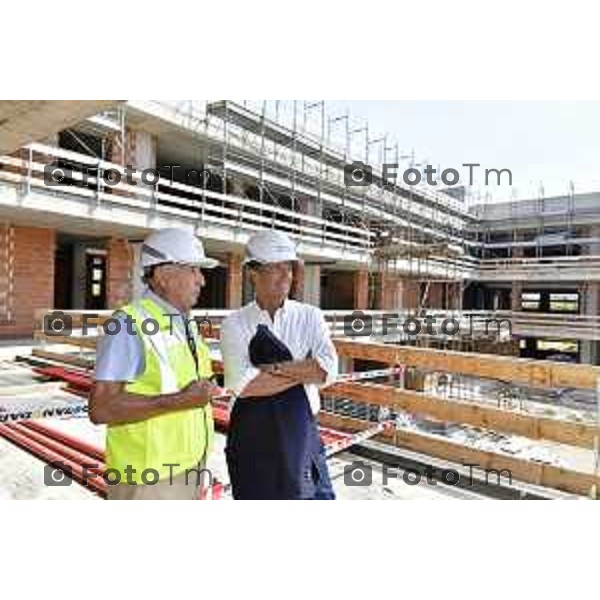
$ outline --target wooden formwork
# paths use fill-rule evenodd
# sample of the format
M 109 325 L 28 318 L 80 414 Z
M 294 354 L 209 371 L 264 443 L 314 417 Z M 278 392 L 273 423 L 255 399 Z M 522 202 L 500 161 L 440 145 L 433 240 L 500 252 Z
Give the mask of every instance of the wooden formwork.
M 598 450 L 600 429 L 595 425 L 529 414 L 519 410 L 510 410 L 474 402 L 433 396 L 423 392 L 368 382 L 335 382 L 323 390 L 326 395 L 368 405 L 376 405 L 425 416 L 447 423 L 461 424 L 524 437 L 533 440 L 549 441 L 579 448 Z M 491 379 L 543 388 L 568 387 L 583 389 L 596 389 L 600 378 L 600 367 L 588 365 L 577 365 L 491 355 L 462 353 L 421 348 L 366 343 L 337 339 L 335 345 L 341 357 L 375 361 L 390 365 L 400 364 L 430 371 L 438 371 Z M 469 447 L 451 440 L 419 431 L 403 429 L 387 429 L 378 436 L 382 442 L 457 463 L 478 465 L 485 470 L 508 470 L 514 478 L 524 482 L 582 495 L 596 495 L 600 481 L 597 473 L 588 473 L 528 460 L 498 452 Z M 369 421 L 323 412 L 319 415 L 321 425 L 354 431 L 358 431 L 369 426 Z
M 600 377 L 600 366 L 575 364 L 474 353 L 464 353 L 426 348 L 399 346 L 377 343 L 365 343 L 336 338 L 334 342 L 340 356 L 356 359 L 370 360 L 392 365 L 401 364 L 418 367 L 432 371 L 439 371 L 518 383 L 534 387 L 561 388 L 596 389 L 597 382 Z
M 526 460 L 507 455 L 469 447 L 441 437 L 415 431 L 387 429 L 373 439 L 392 445 L 462 465 L 476 465 L 478 469 L 501 472 L 506 478 L 507 472 L 515 479 L 523 482 L 580 495 L 595 494 L 600 483 L 600 479 L 597 475 Z M 363 420 L 320 412 L 319 422 L 322 426 L 335 428 L 344 431 L 361 431 L 372 425 Z

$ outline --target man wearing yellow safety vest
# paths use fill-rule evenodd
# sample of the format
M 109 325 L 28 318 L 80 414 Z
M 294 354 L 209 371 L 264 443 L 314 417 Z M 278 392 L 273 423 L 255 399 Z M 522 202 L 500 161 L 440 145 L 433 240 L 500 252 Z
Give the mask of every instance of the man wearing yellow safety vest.
M 170 228 L 151 233 L 141 248 L 142 277 L 148 288 L 141 298 L 119 309 L 104 326 L 105 334 L 98 343 L 96 367 L 96 386 L 89 403 L 89 414 L 93 423 L 107 423 L 106 472 L 109 499 L 196 499 L 212 442 L 214 430 L 210 401 L 218 389 L 210 380 L 212 372 L 209 350 L 199 335 L 197 325 L 188 313 L 196 303 L 204 281 L 201 269 L 215 267 L 218 261 L 206 257 L 201 241 L 189 230 Z

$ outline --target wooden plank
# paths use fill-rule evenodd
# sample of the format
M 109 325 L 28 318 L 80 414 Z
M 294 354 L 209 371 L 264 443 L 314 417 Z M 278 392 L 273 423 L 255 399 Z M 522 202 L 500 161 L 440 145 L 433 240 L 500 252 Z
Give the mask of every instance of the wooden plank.
M 64 344 L 78 347 L 80 348 L 95 349 L 97 338 L 89 336 L 47 336 L 43 333 L 37 331 L 34 335 L 34 339 L 43 340 L 50 344 Z
M 63 363 L 88 369 L 94 367 L 94 362 L 93 360 L 61 353 L 54 352 L 37 349 L 32 349 L 32 356 L 54 361 L 59 363 Z
M 593 449 L 596 437 L 600 432 L 596 426 L 546 417 L 541 417 L 481 404 L 436 397 L 417 392 L 379 384 L 351 382 L 338 382 L 323 389 L 323 394 L 338 397 L 348 398 L 354 401 L 400 409 L 413 413 L 422 414 L 447 422 L 459 423 L 522 436 L 532 439 L 542 439 L 554 441 L 559 443 Z
M 32 350 L 32 356 L 35 356 L 46 359 L 89 369 L 94 367 L 94 360 L 90 358 L 78 357 L 72 355 L 38 349 L 37 348 Z M 212 367 L 215 374 L 223 374 L 223 363 L 219 360 L 212 360 Z M 4 372 L 0 369 L 0 375 Z
M 434 371 L 451 372 L 505 381 L 512 381 L 535 387 L 571 387 L 585 389 L 595 389 L 597 381 L 600 377 L 600 366 L 570 364 L 477 353 L 463 353 L 455 351 L 416 347 L 397 346 L 379 343 L 364 343 L 346 339 L 335 338 L 334 342 L 340 356 L 377 361 L 387 364 L 404 364 Z M 62 343 L 89 348 L 95 348 L 97 338 L 82 336 L 47 336 L 37 331 L 36 338 L 55 343 Z M 100 317 L 99 323 L 103 322 L 104 317 Z
M 506 470 L 510 471 L 512 478 L 528 483 L 580 495 L 587 496 L 593 490 L 599 489 L 600 479 L 592 474 L 580 472 L 555 466 L 532 462 L 510 456 L 472 448 L 438 437 L 418 432 L 403 430 L 387 430 L 374 438 L 388 444 L 453 462 L 462 465 L 475 465 L 479 469 L 501 471 Z M 367 421 L 334 415 L 321 412 L 319 416 L 319 423 L 324 426 L 337 428 L 349 431 L 359 431 L 373 425 Z M 490 482 L 495 483 L 495 475 L 490 472 Z M 504 471 L 503 477 L 507 478 L 508 474 Z
M 557 388 L 570 387 L 584 389 L 595 389 L 597 381 L 600 377 L 600 367 L 591 365 L 571 364 L 532 359 L 526 359 L 484 354 L 470 353 L 414 347 L 404 347 L 378 343 L 365 343 L 336 338 L 334 342 L 339 355 L 343 357 L 372 360 L 388 364 L 401 364 L 419 367 L 433 371 L 442 371 L 512 382 L 516 382 L 534 387 L 552 387 Z

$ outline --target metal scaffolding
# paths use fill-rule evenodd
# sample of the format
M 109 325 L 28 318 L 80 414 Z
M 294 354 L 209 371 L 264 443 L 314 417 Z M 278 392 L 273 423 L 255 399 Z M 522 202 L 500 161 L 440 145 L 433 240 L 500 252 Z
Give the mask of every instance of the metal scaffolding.
M 466 243 L 463 233 L 466 212 L 451 206 L 451 197 L 445 194 L 407 185 L 399 181 L 386 186 L 380 165 L 410 158 L 409 167 L 414 169 L 425 165 L 415 162 L 414 151 L 409 155 L 400 155 L 398 143 L 392 143 L 388 134 L 372 136 L 367 122 L 356 127 L 348 112 L 329 115 L 324 101 L 291 102 L 287 122 L 284 118 L 283 101 L 274 101 L 274 109 L 269 112 L 266 100 L 258 108 L 247 102 L 218 101 L 207 103 L 205 128 L 220 135 L 220 151 L 210 153 L 211 168 L 219 169 L 223 176 L 224 190 L 229 189 L 229 181 L 237 181 L 236 195 L 251 197 L 251 190 L 257 186 L 259 203 L 278 205 L 282 198 L 289 199 L 288 207 L 336 222 L 359 227 L 375 234 L 374 242 L 364 250 L 371 256 L 369 271 L 380 274 L 382 265 L 386 272 L 402 274 L 426 280 L 432 278 L 454 281 L 462 280 L 460 255 Z M 344 183 L 344 167 L 356 160 L 373 165 L 372 186 L 350 187 Z M 372 254 L 377 246 L 397 249 L 394 256 L 388 251 L 386 259 Z M 343 147 L 336 146 L 332 134 L 343 126 Z M 379 161 L 370 161 L 376 147 Z M 454 261 L 443 260 L 450 254 L 456 256 Z M 436 256 L 442 243 L 446 250 Z M 362 154 L 356 154 L 356 147 L 362 148 Z

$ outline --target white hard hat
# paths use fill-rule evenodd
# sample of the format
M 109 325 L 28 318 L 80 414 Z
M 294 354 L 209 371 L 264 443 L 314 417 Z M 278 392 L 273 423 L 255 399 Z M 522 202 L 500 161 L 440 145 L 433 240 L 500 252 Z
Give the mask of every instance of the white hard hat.
M 145 268 L 161 264 L 170 263 L 184 264 L 206 268 L 212 268 L 219 264 L 217 260 L 206 257 L 202 242 L 189 229 L 171 228 L 166 228 L 154 232 L 145 239 L 141 249 L 141 266 Z
M 296 247 L 294 243 L 288 235 L 278 230 L 271 229 L 267 230 L 263 230 L 252 235 L 248 241 L 246 248 L 246 256 L 244 263 L 252 262 L 265 263 L 269 263 L 289 261 L 297 261 L 298 257 L 296 251 Z

